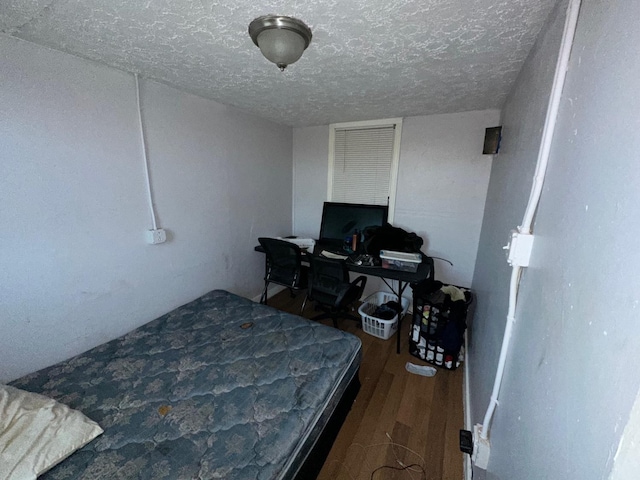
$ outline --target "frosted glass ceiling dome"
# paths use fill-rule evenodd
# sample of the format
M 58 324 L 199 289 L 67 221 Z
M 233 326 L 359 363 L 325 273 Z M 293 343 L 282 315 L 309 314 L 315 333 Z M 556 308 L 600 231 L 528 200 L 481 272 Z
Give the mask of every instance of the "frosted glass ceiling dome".
M 302 21 L 292 17 L 272 15 L 266 15 L 254 19 L 249 26 L 249 33 L 253 41 L 260 49 L 263 55 L 270 61 L 274 63 L 283 71 L 287 66 L 296 62 L 301 56 L 310 43 L 312 36 L 310 28 Z

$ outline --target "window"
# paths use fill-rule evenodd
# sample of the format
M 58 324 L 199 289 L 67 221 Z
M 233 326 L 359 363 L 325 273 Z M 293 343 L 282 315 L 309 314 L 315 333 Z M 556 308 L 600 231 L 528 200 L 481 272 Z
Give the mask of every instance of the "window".
M 389 205 L 389 222 L 393 221 L 401 132 L 402 118 L 361 122 L 340 123 L 330 125 L 328 191 L 327 195 L 328 201 L 366 204 Z

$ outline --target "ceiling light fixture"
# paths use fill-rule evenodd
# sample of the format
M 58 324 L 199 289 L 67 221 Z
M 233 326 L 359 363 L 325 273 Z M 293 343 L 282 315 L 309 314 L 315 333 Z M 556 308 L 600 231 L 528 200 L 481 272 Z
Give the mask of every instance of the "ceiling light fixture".
M 263 55 L 270 61 L 274 63 L 283 71 L 287 66 L 296 62 L 310 43 L 312 36 L 310 28 L 302 21 L 292 17 L 273 15 L 266 15 L 254 19 L 249 26 L 249 34 L 254 42 L 260 49 Z

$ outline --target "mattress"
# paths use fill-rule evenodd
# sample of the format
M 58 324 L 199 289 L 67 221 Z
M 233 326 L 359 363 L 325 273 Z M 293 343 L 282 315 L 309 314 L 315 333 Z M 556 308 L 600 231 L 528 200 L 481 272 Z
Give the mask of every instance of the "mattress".
M 215 290 L 121 337 L 68 360 L 11 382 L 12 386 L 47 395 L 80 411 L 104 427 L 103 434 L 41 477 L 45 479 L 271 479 L 293 478 L 313 446 L 344 391 L 357 374 L 361 356 L 361 341 L 351 334 L 264 306 L 224 291 Z

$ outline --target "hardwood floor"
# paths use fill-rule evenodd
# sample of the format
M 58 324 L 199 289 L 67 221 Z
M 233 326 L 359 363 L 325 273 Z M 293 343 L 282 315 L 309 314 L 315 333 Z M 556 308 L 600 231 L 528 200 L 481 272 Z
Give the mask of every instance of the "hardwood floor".
M 389 479 L 426 480 L 463 480 L 463 455 L 459 449 L 459 431 L 463 426 L 463 406 L 462 399 L 463 367 L 453 371 L 439 370 L 434 377 L 424 377 L 406 372 L 405 365 L 407 361 L 422 365 L 426 363 L 408 354 L 408 333 L 410 318 L 406 315 L 402 327 L 402 353 L 397 355 L 395 336 L 388 340 L 381 340 L 366 333 L 353 321 L 340 319 L 340 328 L 356 335 L 363 341 L 363 358 L 360 371 L 361 389 L 317 480 L 385 480 Z M 268 300 L 270 305 L 299 315 L 304 293 L 292 298 L 287 290 Z M 386 468 L 376 471 L 378 467 L 389 466 L 401 468 L 399 461 L 405 465 L 418 464 L 424 469 L 424 475 L 419 467 L 412 467 L 411 471 L 399 471 Z M 312 306 L 306 305 L 305 317 L 317 315 Z M 332 321 L 321 321 L 330 326 Z

